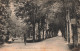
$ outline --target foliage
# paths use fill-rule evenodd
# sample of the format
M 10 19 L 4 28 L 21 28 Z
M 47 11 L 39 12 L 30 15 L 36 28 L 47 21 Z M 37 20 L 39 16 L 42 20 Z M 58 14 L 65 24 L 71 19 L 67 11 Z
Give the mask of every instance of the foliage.
M 3 25 L 0 27 L 2 32 L 4 32 L 4 34 L 7 34 L 7 31 L 10 25 L 9 23 L 11 10 L 10 11 L 9 4 L 9 0 L 3 0 L 5 1 L 1 0 L 0 5 L 0 25 Z

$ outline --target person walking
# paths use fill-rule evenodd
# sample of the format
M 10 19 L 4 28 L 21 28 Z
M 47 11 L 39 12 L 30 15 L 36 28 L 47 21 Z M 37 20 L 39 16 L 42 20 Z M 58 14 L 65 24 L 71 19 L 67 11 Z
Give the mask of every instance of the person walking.
M 26 34 L 24 34 L 24 43 L 26 46 Z

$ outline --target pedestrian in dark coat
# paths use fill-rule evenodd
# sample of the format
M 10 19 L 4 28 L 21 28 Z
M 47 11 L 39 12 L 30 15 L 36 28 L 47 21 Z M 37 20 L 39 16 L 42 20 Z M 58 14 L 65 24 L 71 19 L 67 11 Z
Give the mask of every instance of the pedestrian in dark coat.
M 26 34 L 24 34 L 24 43 L 26 46 Z

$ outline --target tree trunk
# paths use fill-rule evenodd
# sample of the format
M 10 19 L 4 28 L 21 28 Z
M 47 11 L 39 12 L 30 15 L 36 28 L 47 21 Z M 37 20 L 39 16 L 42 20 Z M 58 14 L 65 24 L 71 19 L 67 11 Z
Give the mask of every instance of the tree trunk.
M 40 21 L 38 24 L 38 40 L 41 40 L 40 29 Z
M 43 40 L 44 38 L 44 27 L 43 29 Z
M 46 32 L 46 38 L 47 40 L 48 33 L 47 29 Z
M 33 43 L 35 40 L 35 24 L 33 24 Z

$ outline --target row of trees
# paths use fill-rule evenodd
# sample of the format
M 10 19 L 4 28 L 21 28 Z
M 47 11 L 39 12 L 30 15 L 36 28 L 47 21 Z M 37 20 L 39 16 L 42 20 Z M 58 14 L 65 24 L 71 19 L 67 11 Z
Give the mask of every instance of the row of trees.
M 43 0 L 30 0 L 25 2 L 21 2 L 19 3 L 19 0 L 18 3 L 16 3 L 17 4 L 18 4 L 20 5 L 17 5 L 16 11 L 14 8 L 15 12 L 15 16 L 16 14 L 17 18 L 20 18 L 25 21 L 22 23 L 26 23 L 26 26 L 22 27 L 22 28 L 16 25 L 16 23 L 12 21 L 11 16 L 11 11 L 9 5 L 9 0 L 1 0 L 0 5 L 0 24 L 1 28 L 0 26 L 0 31 L 4 30 L 6 33 L 7 29 L 10 33 L 11 31 L 11 34 L 15 34 L 16 33 L 20 35 L 23 33 L 25 33 L 25 35 L 28 31 L 28 35 L 29 37 L 31 31 L 33 34 L 32 33 L 33 37 L 33 40 L 35 40 L 36 31 L 35 28 L 36 30 L 36 25 L 38 25 L 38 29 L 37 27 L 38 31 L 37 30 L 38 35 L 37 33 L 38 40 L 41 40 L 41 33 L 43 30 L 43 40 L 45 35 L 44 34 L 45 29 L 46 31 L 50 31 L 53 32 L 54 30 L 54 34 L 57 34 L 59 29 L 62 29 L 60 30 L 64 33 L 62 34 L 65 34 L 65 29 L 66 25 L 65 27 L 66 23 L 66 11 L 69 6 L 69 9 L 72 11 L 72 6 L 70 5 L 72 5 L 70 2 L 72 2 L 72 1 L 69 2 L 70 4 L 68 4 L 65 6 L 67 0 L 66 1 L 62 0 L 45 0 L 47 1 Z M 71 11 L 70 14 L 71 14 L 70 17 L 72 17 L 72 13 Z M 79 10 L 77 12 L 79 17 Z M 48 36 L 47 33 L 46 36 Z M 15 4 L 14 2 L 14 6 Z M 48 23 L 48 27 L 47 25 Z
M 19 7 L 19 8 L 16 13 L 17 18 L 18 17 L 20 17 L 25 20 L 23 21 L 27 23 L 25 24 L 27 24 L 31 25 L 32 23 L 33 33 L 33 38 L 35 41 L 35 24 L 38 23 L 38 30 L 39 36 L 38 34 L 39 37 L 37 38 L 41 39 L 40 36 L 40 31 L 45 27 L 43 27 L 45 23 L 45 15 L 42 15 L 41 11 L 40 10 L 40 6 L 39 6 L 35 3 L 32 2 L 34 1 L 27 1 L 29 2 L 25 3 L 23 7 Z
M 44 32 L 46 29 L 45 28 L 49 29 L 46 27 L 50 26 L 49 27 L 50 31 L 54 31 L 55 35 L 56 33 L 57 35 L 58 31 L 61 27 L 63 29 L 61 29 L 64 33 L 65 29 L 64 31 L 65 25 L 65 19 L 66 15 L 65 17 L 64 4 L 63 6 L 64 2 L 59 0 L 54 1 L 56 0 L 51 1 L 53 0 L 46 0 L 48 1 L 42 0 L 40 1 L 36 0 L 38 1 L 34 0 L 30 0 L 26 2 L 22 2 L 21 4 L 23 4 L 21 6 L 17 6 L 16 10 L 15 11 L 15 16 L 16 14 L 17 18 L 20 18 L 25 21 L 23 22 L 26 23 L 26 27 L 28 27 L 27 30 L 24 31 L 29 32 L 30 29 L 31 31 L 31 27 L 33 29 L 32 33 L 33 32 L 32 36 L 33 34 L 33 40 L 35 40 L 36 29 L 35 31 L 36 27 L 35 29 L 36 24 L 38 24 L 38 38 L 40 41 L 41 37 L 41 31 L 43 31 L 43 40 L 44 38 Z M 5 8 L 5 6 L 1 6 L 2 10 L 3 8 L 2 12 L 0 12 L 2 16 L 2 13 L 5 15 L 3 16 L 8 18 L 5 18 L 6 24 L 6 28 L 9 28 L 10 31 L 15 29 L 17 30 L 18 29 L 19 29 L 17 25 L 16 27 L 16 24 L 12 21 L 10 17 L 11 16 L 10 12 L 11 14 L 11 11 L 7 9 L 9 9 L 9 4 L 8 6 L 9 2 L 7 0 L 8 4 L 7 3 Z M 2 2 L 0 2 L 4 4 L 0 4 L 2 5 L 6 5 Z M 14 31 L 12 31 L 11 34 L 14 34 L 12 32 Z M 48 26 L 46 25 L 47 23 L 48 25 Z M 15 3 L 18 4 L 20 3 Z M 15 35 L 15 30 L 14 32 Z M 29 26 L 30 25 L 32 26 Z M 57 30 L 57 33 L 56 32 Z
M 40 33 L 43 29 L 43 40 L 44 38 L 44 31 L 47 23 L 48 25 L 49 23 L 50 27 L 48 28 L 53 27 L 53 28 L 50 29 L 57 29 L 57 27 L 59 26 L 56 25 L 58 25 L 62 26 L 61 29 L 65 24 L 65 20 L 62 19 L 65 19 L 63 15 L 64 15 L 63 4 L 63 2 L 61 1 L 56 0 L 58 1 L 53 0 L 55 1 L 49 0 L 47 0 L 45 3 L 44 0 L 42 1 L 44 2 L 40 4 L 38 3 L 39 1 L 32 0 L 25 2 L 23 6 L 22 7 L 18 7 L 20 8 L 16 10 L 17 12 L 16 11 L 16 16 L 19 18 L 21 18 L 25 20 L 24 23 L 25 21 L 28 25 L 28 23 L 31 24 L 32 24 L 33 32 L 33 40 L 35 40 L 35 27 L 36 25 L 34 24 L 38 23 L 38 37 L 39 35 L 38 39 L 40 40 L 41 38 L 41 34 Z M 57 26 L 56 28 L 54 27 L 56 26 Z M 48 21 L 49 22 L 47 22 L 47 21 Z M 63 23 L 64 23 L 64 24 L 63 25 Z M 57 30 L 57 31 L 58 31 L 59 30 Z M 56 31 L 55 30 L 55 32 L 56 32 Z

